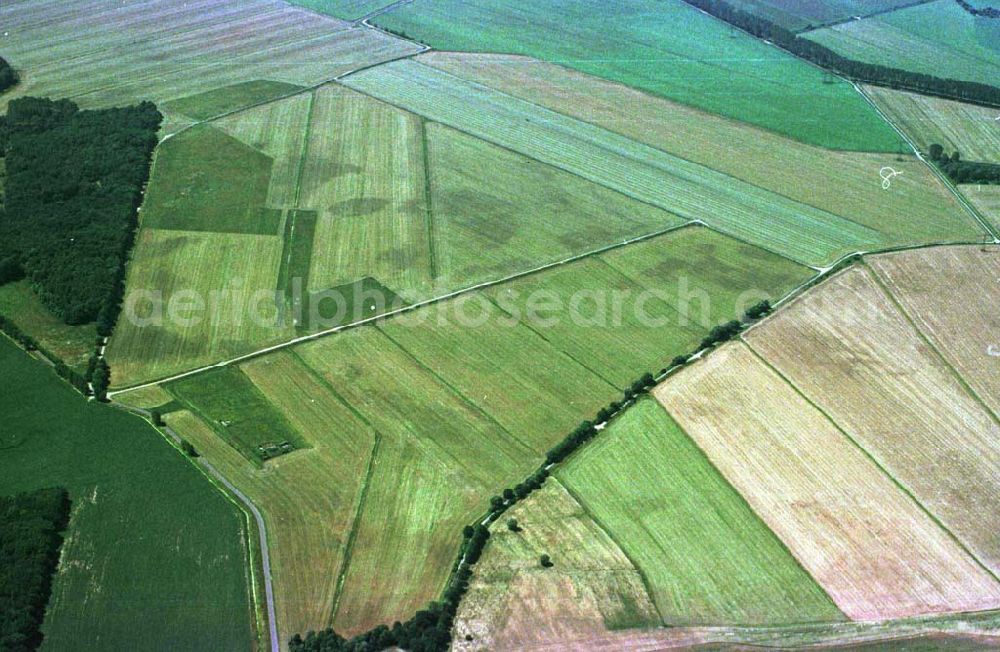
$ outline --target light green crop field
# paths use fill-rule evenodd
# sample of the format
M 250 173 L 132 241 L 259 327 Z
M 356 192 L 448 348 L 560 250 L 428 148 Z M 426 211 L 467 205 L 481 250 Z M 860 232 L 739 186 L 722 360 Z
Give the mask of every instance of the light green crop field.
M 745 309 L 763 298 L 777 299 L 812 276 L 812 270 L 702 227 L 690 227 L 602 254 L 573 265 L 534 275 L 490 289 L 487 293 L 504 311 L 523 319 L 548 342 L 621 389 L 632 383 L 646 370 L 654 373 L 667 366 L 673 356 L 692 351 L 708 330 L 718 323 L 741 317 Z
M 433 122 L 427 125 L 427 135 L 434 234 L 434 253 L 439 285 L 458 288 L 499 278 L 628 239 L 683 224 L 682 218 L 561 170 Z
M 146 228 L 268 235 L 278 235 L 280 226 L 280 214 L 264 209 L 271 177 L 272 162 L 269 157 L 208 125 L 199 125 L 183 132 L 167 141 L 157 150 L 154 175 L 143 207 L 142 226 Z
M 583 365 L 549 343 L 526 323 L 515 322 L 482 294 L 473 294 L 442 305 L 423 309 L 405 319 L 389 319 L 379 329 L 416 359 L 422 367 L 439 377 L 506 431 L 539 454 L 553 446 L 583 419 L 587 418 L 620 394 L 616 387 L 596 376 Z
M 250 649 L 255 643 L 249 593 L 244 525 L 240 513 L 209 481 L 142 420 L 98 403 L 89 403 L 46 368 L 0 337 L 0 366 L 5 370 L 0 385 L 0 407 L 5 419 L 0 441 L 0 493 L 9 494 L 57 485 L 70 490 L 72 514 L 44 623 L 42 650 L 177 649 L 193 650 Z
M 271 406 L 265 397 L 241 371 L 234 367 L 225 367 L 168 383 L 164 387 L 174 396 L 213 427 L 217 433 L 250 460 L 259 463 L 265 460 L 258 448 L 288 442 L 297 449 L 306 445 L 300 434 L 282 414 Z
M 732 0 L 728 3 L 737 8 L 767 19 L 793 31 L 798 31 L 829 23 L 850 20 L 859 16 L 863 17 L 880 12 L 887 11 L 903 5 L 912 4 L 914 0 Z
M 802 262 L 818 264 L 837 258 L 842 253 L 873 246 L 885 238 L 877 231 L 664 152 L 587 123 L 558 114 L 516 98 L 454 77 L 440 70 L 412 61 L 399 61 L 360 72 L 344 80 L 347 85 L 434 120 L 567 171 L 673 213 L 687 220 L 702 220 L 718 228 Z
M 773 47 L 730 28 L 678 0 L 624 0 L 616 3 L 612 13 L 600 0 L 585 0 L 569 4 L 555 0 L 526 3 L 513 0 L 437 0 L 403 5 L 374 19 L 379 26 L 406 33 L 439 49 L 520 54 L 554 62 L 795 137 L 800 140 L 832 148 L 869 151 L 895 151 L 897 138 L 848 83 L 824 84 L 822 72 Z
M 741 497 L 716 471 L 708 459 L 655 401 L 643 400 L 610 425 L 610 429 L 557 472 L 559 478 L 582 505 L 609 533 L 641 570 L 664 622 L 669 625 L 738 623 L 753 624 L 841 620 L 844 616 Z
M 808 32 L 806 37 L 830 48 L 844 56 L 866 62 L 894 67 L 940 77 L 995 84 L 1000 74 L 1000 26 L 995 19 L 971 16 L 953 0 L 937 0 L 932 2 L 857 21 L 852 21 L 829 28 Z
M 0 314 L 16 324 L 21 330 L 35 338 L 41 346 L 55 354 L 69 366 L 81 372 L 85 370 L 90 356 L 93 352 L 96 338 L 96 327 L 92 324 L 72 326 L 66 324 L 52 313 L 39 299 L 27 280 L 0 285 Z
M 0 7 L 0 21 L 4 26 L 4 57 L 25 74 L 23 83 L 0 99 L 1 110 L 11 98 L 25 96 L 71 97 L 84 108 L 115 106 L 146 100 L 168 103 L 175 99 L 201 117 L 258 102 L 265 83 L 272 93 L 279 85 L 315 86 L 353 69 L 417 52 L 418 46 L 370 29 L 351 29 L 349 24 L 275 0 L 259 0 L 221 5 L 205 0 L 164 0 L 153 5 L 110 3 L 85 5 L 47 2 L 5 3 Z M 192 101 L 190 97 L 227 88 Z M 250 81 L 256 86 L 241 86 Z
M 250 352 L 267 344 L 291 339 L 296 332 L 290 320 L 281 321 L 277 301 L 277 286 L 282 239 L 278 236 L 176 231 L 141 228 L 129 269 L 125 304 L 108 347 L 107 357 L 112 369 L 112 385 L 119 387 L 169 375 Z
M 247 107 L 273 101 L 301 90 L 303 87 L 287 83 L 262 80 L 244 82 L 170 101 L 164 104 L 163 109 L 168 112 L 179 113 L 196 120 L 205 120 Z
M 425 163 L 421 121 L 415 116 L 336 85 L 329 85 L 316 91 L 305 158 L 302 167 L 298 206 L 319 212 L 310 276 L 310 290 L 318 291 L 372 277 L 398 293 L 425 298 L 431 294 L 430 247 L 426 208 Z
M 895 153 L 843 152 L 809 145 L 769 131 L 721 117 L 554 64 L 517 56 L 430 52 L 419 56 L 416 60 L 460 77 L 618 134 L 882 232 L 885 242 L 901 245 L 975 238 L 979 232 L 975 223 L 927 166 L 912 154 L 902 137 Z M 961 148 L 964 158 L 980 160 L 974 154 L 1000 142 L 1000 135 L 993 125 L 995 116 L 988 108 L 958 105 L 951 128 L 943 127 L 950 135 L 966 126 L 970 137 L 963 139 Z M 879 172 L 885 165 L 900 172 L 885 191 Z M 948 101 L 922 98 L 933 103 Z

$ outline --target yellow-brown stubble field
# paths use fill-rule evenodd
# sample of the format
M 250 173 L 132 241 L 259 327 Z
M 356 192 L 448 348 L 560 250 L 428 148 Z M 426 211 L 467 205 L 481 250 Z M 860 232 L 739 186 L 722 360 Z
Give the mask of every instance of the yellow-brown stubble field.
M 665 381 L 655 391 L 655 396 L 694 440 L 844 612 L 853 619 L 882 619 L 946 611 L 977 610 L 1000 607 L 1000 584 L 974 560 L 841 431 L 776 374 L 743 343 L 731 343 Z
M 1000 247 L 964 246 L 900 252 L 871 258 L 868 263 L 922 333 L 943 356 L 995 416 L 1000 414 L 1000 263 Z
M 1000 519 L 995 508 L 1000 500 L 1000 426 L 985 407 L 968 393 L 944 360 L 928 345 L 864 267 L 854 267 L 812 291 L 745 336 L 746 342 L 834 421 L 893 478 L 903 486 L 993 573 L 1000 573 Z M 954 338 L 969 339 L 971 332 L 954 332 Z

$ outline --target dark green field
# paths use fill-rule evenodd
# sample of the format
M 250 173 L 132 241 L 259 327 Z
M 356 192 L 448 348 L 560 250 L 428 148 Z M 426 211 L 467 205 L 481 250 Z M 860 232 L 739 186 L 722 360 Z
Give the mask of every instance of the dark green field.
M 242 517 L 236 508 L 183 457 L 143 421 L 105 405 L 87 402 L 42 365 L 0 336 L 0 408 L 5 420 L 0 436 L 0 495 L 56 486 L 66 487 L 72 499 L 72 514 L 43 629 L 43 650 L 249 650 L 254 640 Z

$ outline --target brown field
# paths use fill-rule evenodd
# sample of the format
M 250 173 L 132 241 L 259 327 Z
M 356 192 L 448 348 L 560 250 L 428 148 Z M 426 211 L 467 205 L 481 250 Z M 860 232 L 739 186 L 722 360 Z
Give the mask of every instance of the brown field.
M 943 185 L 911 154 L 898 161 L 898 155 L 831 151 L 799 142 L 777 134 L 659 98 L 625 86 L 526 57 L 433 52 L 417 56 L 418 61 L 615 132 L 762 187 L 886 232 L 900 241 L 928 238 L 957 238 L 977 231 Z M 878 172 L 882 165 L 890 165 L 904 174 L 894 178 L 891 192 L 882 191 Z
M 882 619 L 945 611 L 975 610 L 1000 607 L 1000 585 L 833 424 L 755 356 L 744 343 L 729 344 L 664 382 L 654 394 L 823 588 L 843 612 L 853 619 Z
M 543 488 L 508 512 L 491 527 L 491 538 L 485 554 L 476 567 L 469 591 L 460 604 L 455 627 L 454 650 L 516 650 L 547 642 L 568 640 L 598 635 L 608 630 L 660 625 L 660 618 L 644 587 L 642 577 L 618 546 L 589 516 L 557 480 L 551 477 Z M 540 554 L 549 554 L 555 562 L 554 568 L 544 569 L 538 564 Z M 516 534 L 505 526 L 508 518 L 515 518 L 522 530 Z M 468 633 L 474 640 L 464 641 Z
M 891 476 L 901 484 L 982 562 L 995 573 L 1000 572 L 1000 513 L 991 507 L 1000 502 L 1000 427 L 993 416 L 967 392 L 937 352 L 922 339 L 865 268 L 856 266 L 805 295 L 747 335 L 745 341 L 823 411 Z M 968 309 L 956 314 L 943 307 L 942 320 L 956 319 L 951 334 L 965 342 L 976 327 L 974 320 L 965 321 Z M 928 263 L 919 273 L 934 277 Z M 940 330 L 937 335 L 946 340 L 950 334 Z
M 6 2 L 0 5 L 0 22 L 4 27 L 4 57 L 22 73 L 23 83 L 0 101 L 0 109 L 12 98 L 27 95 L 71 98 L 85 108 L 123 104 L 146 99 L 160 102 L 245 81 L 263 79 L 311 86 L 358 67 L 412 53 L 420 48 L 371 29 L 351 29 L 348 23 L 318 15 L 276 0 L 254 0 L 238 3 L 222 3 L 217 0 L 157 0 L 127 4 L 102 0 L 80 2 Z
M 963 246 L 935 248 L 882 255 L 868 259 L 868 263 L 923 334 L 958 372 L 976 394 L 996 415 L 1000 414 L 1000 313 L 997 308 L 1000 297 L 1000 247 Z
M 1000 131 L 995 120 L 998 112 L 994 109 L 938 98 L 879 87 L 865 86 L 864 90 L 887 116 L 910 136 L 923 152 L 927 152 L 931 143 L 941 144 L 949 154 L 957 148 L 963 159 L 973 161 L 1000 162 Z
M 373 432 L 319 383 L 294 356 L 282 352 L 240 367 L 277 409 L 282 411 L 310 447 L 268 461 L 263 468 L 256 467 L 214 432 L 204 421 L 187 411 L 166 414 L 165 421 L 195 446 L 196 450 L 256 504 L 265 518 L 269 540 L 279 631 L 284 641 L 294 633 L 322 627 L 331 621 L 338 579 L 375 437 Z

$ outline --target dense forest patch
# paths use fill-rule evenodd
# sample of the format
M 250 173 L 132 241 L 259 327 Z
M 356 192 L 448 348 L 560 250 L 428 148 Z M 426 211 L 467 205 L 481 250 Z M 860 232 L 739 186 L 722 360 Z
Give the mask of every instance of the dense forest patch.
M 140 203 L 162 116 L 152 103 L 146 102 L 130 107 L 81 112 L 73 102 L 23 97 L 10 103 L 7 116 L 0 119 L 0 148 L 6 167 L 3 210 L 0 214 L 0 284 L 25 275 L 45 305 L 69 325 L 98 321 L 98 333 L 107 335 L 115 322 L 124 287 L 124 267 L 137 224 L 136 209 Z
M 0 497 L 0 596 L 0 649 L 10 652 L 36 649 L 41 641 L 40 627 L 50 592 L 52 575 L 58 563 L 63 531 L 69 520 L 69 498 L 66 490 L 53 488 Z
M 19 79 L 16 72 L 5 59 L 0 58 L 0 93 L 15 85 Z

